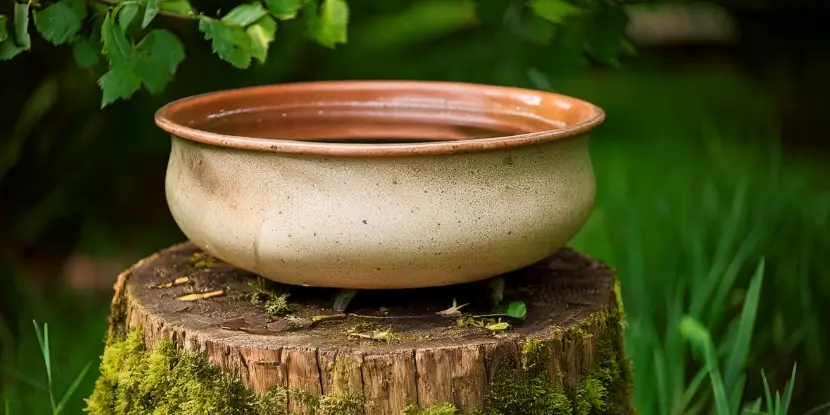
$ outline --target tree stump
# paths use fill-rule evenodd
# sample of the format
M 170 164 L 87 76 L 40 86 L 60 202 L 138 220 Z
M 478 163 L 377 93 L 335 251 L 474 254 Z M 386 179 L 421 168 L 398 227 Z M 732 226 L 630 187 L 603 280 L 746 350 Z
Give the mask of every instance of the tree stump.
M 618 287 L 612 271 L 602 263 L 565 248 L 548 259 L 501 277 L 504 289 L 498 289 L 499 279 L 454 286 L 407 290 L 359 291 L 344 315 L 331 308 L 336 290 L 282 285 L 268 282 L 209 256 L 187 242 L 144 259 L 120 275 L 116 284 L 107 343 L 94 393 L 88 400 L 88 412 L 96 414 L 180 413 L 185 414 L 257 414 L 380 415 L 469 413 L 474 414 L 633 414 L 630 368 L 622 347 L 623 318 Z M 515 320 L 489 316 L 501 292 L 501 304 L 521 299 L 528 306 L 525 320 Z M 461 315 L 449 308 L 458 303 Z

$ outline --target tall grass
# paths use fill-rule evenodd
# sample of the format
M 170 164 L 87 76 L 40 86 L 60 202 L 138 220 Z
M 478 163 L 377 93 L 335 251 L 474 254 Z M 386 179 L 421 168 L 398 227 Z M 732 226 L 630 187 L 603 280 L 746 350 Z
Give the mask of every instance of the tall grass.
M 820 376 L 824 360 L 820 346 L 827 338 L 827 329 L 819 325 L 818 301 L 828 298 L 830 291 L 822 278 L 830 267 L 830 259 L 821 253 L 830 250 L 828 219 L 830 191 L 818 187 L 809 170 L 816 162 L 785 161 L 769 102 L 739 78 L 704 71 L 668 77 L 642 72 L 640 76 L 617 72 L 606 80 L 594 78 L 572 84 L 567 92 L 592 100 L 609 111 L 609 123 L 594 135 L 592 148 L 599 186 L 596 211 L 572 245 L 613 265 L 620 275 L 629 325 L 626 335 L 626 348 L 633 360 L 636 407 L 645 414 L 736 413 L 761 390 L 754 375 L 748 390 L 746 372 L 756 373 L 764 367 L 786 380 L 795 355 L 807 367 L 806 376 Z M 702 333 L 714 344 L 703 353 L 705 364 L 695 364 L 688 334 L 700 344 Z M 826 390 L 821 382 L 810 382 L 814 396 L 801 396 L 805 405 L 814 404 Z M 759 265 L 752 280 L 752 267 L 766 257 L 765 273 Z M 722 375 L 707 369 L 723 366 Z M 765 274 L 762 293 L 761 274 Z

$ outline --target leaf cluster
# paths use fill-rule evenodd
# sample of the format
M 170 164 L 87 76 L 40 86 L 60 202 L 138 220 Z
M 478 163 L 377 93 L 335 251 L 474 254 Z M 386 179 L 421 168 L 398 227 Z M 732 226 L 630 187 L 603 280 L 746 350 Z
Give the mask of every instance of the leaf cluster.
M 322 45 L 332 48 L 347 41 L 348 5 L 345 0 L 256 0 L 237 5 L 225 13 L 207 14 L 196 10 L 188 0 L 59 0 L 52 2 L 15 2 L 13 16 L 0 15 L 0 60 L 9 60 L 31 49 L 30 20 L 42 38 L 55 45 L 68 45 L 78 65 L 83 68 L 91 68 L 106 60 L 106 69 L 97 81 L 103 93 L 100 106 L 104 107 L 120 99 L 127 99 L 142 88 L 153 94 L 162 93 L 185 57 L 185 50 L 180 38 L 168 29 L 154 27 L 154 22 L 161 16 L 198 21 L 198 27 L 219 58 L 240 69 L 249 68 L 254 60 L 264 63 L 267 59 L 269 47 L 274 40 L 279 21 L 301 18 L 310 37 Z
M 78 65 L 83 68 L 93 68 L 105 60 L 106 66 L 98 80 L 102 93 L 101 106 L 105 107 L 120 99 L 128 99 L 141 88 L 155 95 L 164 90 L 185 57 L 185 49 L 179 37 L 167 29 L 158 27 L 159 16 L 195 21 L 214 52 L 220 59 L 239 69 L 249 68 L 254 62 L 265 63 L 280 23 L 294 18 L 301 23 L 308 38 L 329 49 L 347 43 L 350 12 L 348 0 L 249 0 L 226 10 L 199 11 L 187 0 L 48 0 L 41 2 L 15 2 L 13 16 L 0 15 L 0 60 L 9 60 L 31 48 L 30 19 L 43 39 L 55 45 L 68 45 Z M 621 37 L 627 18 L 617 3 L 594 0 L 477 0 L 474 19 L 482 26 L 508 30 L 531 44 L 544 44 L 584 51 L 599 60 L 613 62 L 618 54 L 629 47 Z M 567 62 L 557 62 L 558 66 L 567 67 Z

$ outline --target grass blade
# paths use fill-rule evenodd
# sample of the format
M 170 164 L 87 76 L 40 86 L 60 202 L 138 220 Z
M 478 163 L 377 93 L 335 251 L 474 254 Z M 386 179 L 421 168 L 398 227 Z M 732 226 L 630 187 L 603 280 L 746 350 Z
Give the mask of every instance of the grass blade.
M 737 329 L 737 335 L 731 352 L 727 357 L 724 376 L 727 389 L 732 390 L 738 378 L 742 374 L 746 363 L 749 350 L 757 312 L 763 278 L 765 262 L 762 258 L 750 283 L 747 294 L 740 317 L 740 322 Z
M 722 378 L 718 366 L 717 358 L 711 338 L 710 334 L 707 329 L 696 320 L 690 317 L 685 317 L 680 324 L 680 331 L 695 347 L 702 351 L 705 364 L 708 369 L 710 380 L 715 401 L 714 404 L 718 415 L 730 415 L 728 402 Z
M 794 364 L 792 372 L 791 377 L 785 389 L 784 395 L 782 399 L 781 406 L 782 414 L 787 414 L 789 411 L 789 406 L 791 401 L 795 380 L 797 365 L 798 364 Z
M 780 408 L 780 392 L 776 391 L 774 408 L 773 413 L 776 415 L 781 415 Z
M 750 414 L 754 415 L 760 413 L 761 409 L 761 398 L 759 398 L 754 401 L 752 405 L 742 411 L 742 415 L 750 415 Z
M 729 405 L 730 403 L 730 414 L 736 414 L 740 413 L 740 408 L 744 392 L 745 385 L 746 381 L 746 375 L 742 374 L 738 379 L 731 389 L 727 388 L 731 395 L 729 396 L 730 398 Z
M 10 367 L 3 367 L 2 370 L 4 372 L 36 389 L 43 391 L 48 391 L 47 387 L 39 382 Z
M 694 377 L 689 383 L 685 391 L 684 390 L 683 400 L 681 403 L 681 408 L 687 408 L 690 404 L 695 396 L 701 384 L 708 374 L 707 368 L 702 368 Z
M 822 404 L 815 407 L 803 414 L 806 415 L 812 415 L 816 414 L 825 409 L 826 409 L 830 408 L 830 402 L 829 402 Z M 830 415 L 830 412 L 828 412 L 828 415 Z
M 84 368 L 76 377 L 61 399 L 57 406 L 57 412 L 62 411 L 69 399 L 79 386 L 84 377 L 85 377 L 91 366 L 91 363 L 87 363 L 87 364 Z
M 49 337 L 48 324 L 44 323 L 43 335 L 44 341 L 43 351 L 44 361 L 46 367 L 48 382 L 50 389 L 52 384 L 52 378 L 51 363 L 50 352 Z
M 761 375 L 763 383 L 766 402 L 766 412 L 771 413 L 774 411 L 774 406 L 772 398 L 771 392 L 767 378 L 763 369 L 761 371 Z
M 7 415 L 11 415 L 10 404 L 8 400 L 9 399 L 4 399 L 4 414 Z
M 656 346 L 653 352 L 654 372 L 656 380 L 657 396 L 657 403 L 661 413 L 668 414 L 668 403 L 667 401 L 669 397 L 666 391 L 666 374 L 665 359 L 661 348 Z

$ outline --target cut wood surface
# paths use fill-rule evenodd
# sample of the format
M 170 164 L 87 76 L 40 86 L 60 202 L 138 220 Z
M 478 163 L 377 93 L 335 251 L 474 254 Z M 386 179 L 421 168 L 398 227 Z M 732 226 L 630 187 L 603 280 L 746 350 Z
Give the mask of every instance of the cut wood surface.
M 614 273 L 602 263 L 565 248 L 538 264 L 504 275 L 503 303 L 520 299 L 528 305 L 525 321 L 502 318 L 511 325 L 508 330 L 494 332 L 466 321 L 480 321 L 493 310 L 491 288 L 487 281 L 448 287 L 386 291 L 359 291 L 344 316 L 331 308 L 334 289 L 269 285 L 274 295 L 285 293 L 290 311 L 281 318 L 267 312 L 264 305 L 251 300 L 263 285 L 257 276 L 206 256 L 191 243 L 183 243 L 142 260 L 119 277 L 113 302 L 109 339 L 113 339 L 133 329 L 141 330 L 148 350 L 163 342 L 172 342 L 177 348 L 195 352 L 224 373 L 240 379 L 246 388 L 260 395 L 277 387 L 317 396 L 352 391 L 362 394 L 364 415 L 401 415 L 407 407 L 425 408 L 450 403 L 464 413 L 540 413 L 528 403 L 525 408 L 505 409 L 505 379 L 515 388 L 527 388 L 522 382 L 532 378 L 563 393 L 575 413 L 631 413 L 630 371 L 622 346 L 622 315 Z M 287 397 L 287 413 L 315 413 L 309 403 L 294 393 Z M 464 318 L 435 314 L 452 306 L 454 300 L 463 306 Z M 183 296 L 209 294 L 194 301 L 182 301 Z M 513 402 L 521 402 L 526 391 L 521 389 Z

